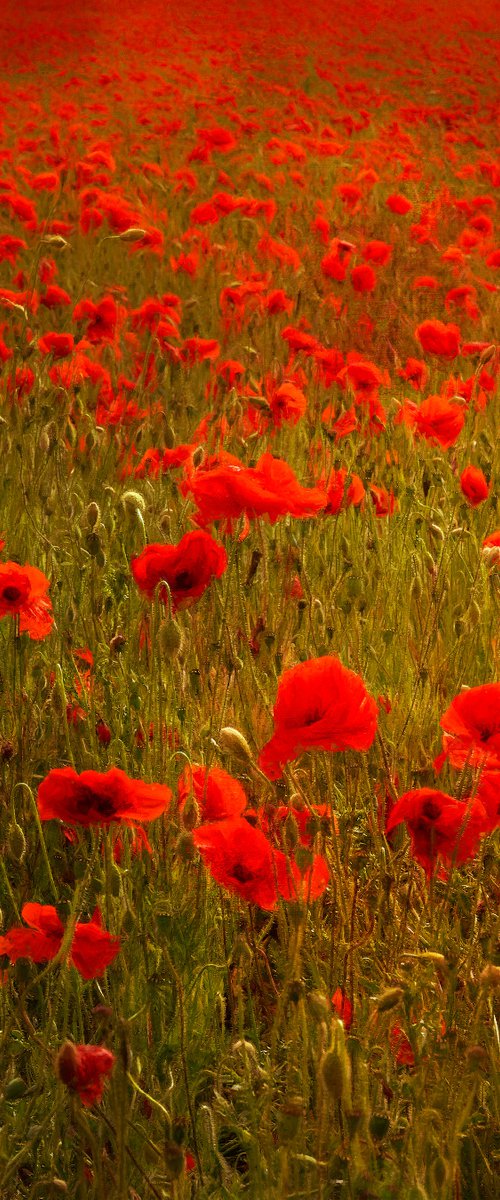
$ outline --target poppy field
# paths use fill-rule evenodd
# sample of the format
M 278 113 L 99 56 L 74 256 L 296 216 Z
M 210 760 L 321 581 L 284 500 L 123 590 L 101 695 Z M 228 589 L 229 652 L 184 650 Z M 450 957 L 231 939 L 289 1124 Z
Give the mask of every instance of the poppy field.
M 1 1200 L 497 1200 L 500 1168 L 499 898 L 500 750 L 500 573 L 498 99 L 494 4 L 319 3 L 136 3 L 71 5 L 62 0 L 7 0 L 0 12 L 0 1186 Z

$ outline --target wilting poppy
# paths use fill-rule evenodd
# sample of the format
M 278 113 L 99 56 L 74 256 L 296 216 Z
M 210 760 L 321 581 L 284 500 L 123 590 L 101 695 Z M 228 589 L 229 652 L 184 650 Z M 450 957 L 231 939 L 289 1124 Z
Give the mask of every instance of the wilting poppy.
M 88 826 L 94 824 L 107 826 L 114 822 L 134 823 L 151 820 L 161 815 L 169 806 L 172 794 L 167 786 L 129 778 L 123 771 L 115 767 L 104 773 L 89 770 L 79 774 L 71 767 L 51 770 L 39 787 L 37 799 L 39 813 L 42 820 L 59 819 L 68 823 Z
M 53 626 L 52 605 L 47 593 L 51 583 L 38 569 L 27 564 L 22 567 L 14 562 L 0 563 L 0 618 L 7 615 L 19 616 L 19 631 L 27 633 L 34 640 L 41 640 L 49 634 Z
M 113 1069 L 115 1057 L 112 1052 L 103 1047 L 81 1044 L 75 1044 L 67 1040 L 61 1048 L 56 1059 L 56 1071 L 59 1078 L 72 1092 L 77 1092 L 84 1107 L 90 1107 L 101 1100 L 106 1082 Z
M 400 823 L 405 822 L 410 836 L 412 854 L 430 876 L 435 869 L 439 857 L 448 865 L 455 863 L 460 864 L 473 857 L 476 852 L 480 838 L 485 831 L 485 811 L 482 804 L 476 799 L 461 803 L 447 794 L 433 788 L 423 788 L 406 792 L 395 804 L 390 814 L 386 828 L 388 834 Z
M 317 749 L 336 751 L 348 749 L 367 750 L 373 742 L 377 726 L 377 704 L 368 693 L 361 677 L 348 669 L 335 657 L 326 656 L 301 663 L 284 672 L 279 681 L 274 713 L 275 732 L 270 740 L 263 748 L 259 757 L 259 765 L 269 779 L 281 778 L 283 766 L 306 750 Z
M 488 497 L 490 488 L 482 470 L 469 464 L 463 471 L 460 478 L 460 487 L 463 494 L 468 502 L 472 507 L 476 507 L 485 501 Z
M 162 581 L 168 583 L 174 609 L 200 598 L 213 578 L 219 578 L 227 568 L 227 555 L 225 549 L 209 534 L 201 530 L 186 533 L 178 544 L 149 544 L 139 555 L 131 560 L 131 568 L 135 581 L 140 589 L 151 599 L 158 584 Z M 166 588 L 160 588 L 160 599 L 166 602 Z

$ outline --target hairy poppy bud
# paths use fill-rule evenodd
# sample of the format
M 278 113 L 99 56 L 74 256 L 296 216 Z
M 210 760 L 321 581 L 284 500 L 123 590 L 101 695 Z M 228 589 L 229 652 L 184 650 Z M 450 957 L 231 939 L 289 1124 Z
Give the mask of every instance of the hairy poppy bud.
M 9 833 L 7 844 L 8 853 L 13 861 L 19 863 L 23 861 L 26 851 L 26 841 L 24 833 L 22 829 L 17 822 L 14 822 Z
M 253 762 L 253 757 L 248 743 L 245 738 L 237 729 L 228 726 L 220 730 L 219 737 L 219 743 L 221 750 L 242 763 L 247 764 Z
M 69 1085 L 73 1083 L 77 1075 L 77 1057 L 75 1045 L 71 1041 L 66 1041 L 61 1048 L 56 1058 L 56 1072 L 59 1078 L 64 1084 Z
M 500 966 L 490 963 L 480 972 L 479 980 L 482 986 L 488 988 L 493 988 L 500 987 Z
M 122 497 L 122 504 L 126 512 L 133 516 L 138 512 L 142 515 L 144 515 L 146 508 L 146 502 L 142 494 L 135 491 L 126 491 Z
M 395 987 L 386 990 L 378 997 L 375 1000 L 375 1004 L 378 1012 L 381 1013 L 389 1011 L 399 1004 L 404 994 L 404 990 L 400 987 Z
M 183 634 L 178 624 L 172 616 L 171 618 L 161 624 L 158 637 L 159 643 L 163 656 L 169 661 L 175 659 L 179 654 L 181 650 L 183 642 Z
M 146 232 L 143 228 L 137 227 L 130 227 L 130 228 L 117 235 L 120 241 L 133 243 L 141 240 L 146 236 Z
M 195 469 L 199 467 L 203 461 L 204 455 L 204 450 L 202 446 L 198 446 L 193 453 L 192 458 L 193 465 Z
M 127 639 L 121 633 L 117 633 L 111 640 L 109 644 L 109 648 L 112 654 L 120 654 L 126 644 Z
M 90 530 L 93 532 L 100 521 L 101 517 L 101 513 L 99 507 L 95 501 L 91 501 L 86 510 L 86 519 Z
M 6 1084 L 4 1091 L 4 1099 L 8 1101 L 14 1101 L 20 1099 L 25 1095 L 26 1089 L 26 1085 L 25 1080 L 20 1077 L 15 1077 Z

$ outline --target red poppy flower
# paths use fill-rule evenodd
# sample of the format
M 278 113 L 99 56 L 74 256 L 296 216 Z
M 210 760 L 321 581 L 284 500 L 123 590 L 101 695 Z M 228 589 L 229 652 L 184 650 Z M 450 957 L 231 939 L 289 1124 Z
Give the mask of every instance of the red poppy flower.
M 73 352 L 74 346 L 74 335 L 54 332 L 50 332 L 38 339 L 38 346 L 41 352 L 46 355 L 50 354 L 57 359 L 67 357 Z
M 500 768 L 500 683 L 490 683 L 462 691 L 453 701 L 441 719 L 441 727 L 444 731 L 443 742 L 443 752 L 453 766 L 460 769 L 466 764 L 494 769 Z
M 413 209 L 413 205 L 407 198 L 400 194 L 392 194 L 387 198 L 386 203 L 387 207 L 395 214 L 404 215 Z
M 272 847 L 263 833 L 243 819 L 237 818 L 210 823 L 199 827 L 193 834 L 193 840 L 201 855 L 203 861 L 215 880 L 231 892 L 270 911 L 276 907 L 277 898 L 276 875 Z
M 325 656 L 304 662 L 284 672 L 279 681 L 274 714 L 275 733 L 260 753 L 259 765 L 269 779 L 281 778 L 283 766 L 306 750 L 317 749 L 336 751 L 348 749 L 367 750 L 374 740 L 377 724 L 377 704 L 367 692 L 363 680 L 334 657 Z
M 255 468 L 245 468 L 235 460 L 207 470 L 198 470 L 181 484 L 181 491 L 185 495 L 191 492 L 198 508 L 198 521 L 203 525 L 222 519 L 234 519 L 246 513 L 248 520 L 267 515 L 272 524 L 287 512 L 296 517 L 308 517 L 316 515 L 326 505 L 326 494 L 318 488 L 306 488 L 300 485 L 293 471 L 286 462 L 266 453 L 260 458 Z
M 0 954 L 6 954 L 13 963 L 22 957 L 37 963 L 51 960 L 58 954 L 65 930 L 54 906 L 29 903 L 23 906 L 21 915 L 27 926 L 13 927 L 0 939 Z M 84 979 L 89 980 L 102 975 L 109 964 L 113 962 L 120 949 L 120 941 L 111 937 L 102 927 L 99 914 L 95 913 L 92 922 L 77 922 L 69 952 L 70 960 Z
M 500 529 L 499 529 L 486 537 L 483 541 L 482 546 L 483 555 L 490 563 L 500 563 Z
M 50 633 L 53 625 L 52 605 L 47 593 L 51 583 L 38 569 L 27 564 L 22 566 L 10 561 L 0 564 L 0 618 L 7 615 L 19 616 L 19 631 L 27 633 L 34 640 L 41 640 Z
M 392 515 L 398 506 L 398 502 L 392 491 L 388 493 L 387 489 L 371 484 L 370 487 L 370 494 L 375 507 L 375 516 L 382 517 Z
M 410 1041 L 398 1025 L 394 1025 L 390 1032 L 389 1039 L 391 1052 L 395 1059 L 397 1065 L 404 1066 L 413 1067 L 415 1063 L 415 1056 Z
M 41 820 L 60 819 L 70 824 L 90 825 L 95 824 L 107 826 L 114 822 L 133 823 L 152 820 L 166 811 L 170 803 L 172 794 L 167 786 L 129 778 L 123 771 L 115 767 L 104 773 L 88 770 L 79 775 L 71 766 L 65 768 L 51 770 L 38 789 L 37 803 Z
M 476 507 L 485 501 L 489 497 L 490 487 L 481 469 L 470 465 L 463 470 L 460 479 L 460 484 L 461 490 L 468 502 L 472 507 Z
M 77 1045 L 68 1041 L 61 1047 L 56 1060 L 56 1070 L 59 1078 L 72 1092 L 77 1092 L 84 1106 L 90 1107 L 101 1100 L 106 1082 L 113 1069 L 115 1058 L 112 1052 L 102 1047 L 82 1044 Z
M 89 299 L 85 299 L 75 306 L 73 317 L 74 322 L 88 321 L 84 336 L 93 344 L 114 340 L 119 312 L 116 302 L 112 296 L 105 296 L 97 305 Z
M 405 822 L 410 836 L 412 854 L 429 876 L 433 873 L 439 857 L 448 865 L 454 863 L 460 864 L 473 857 L 476 852 L 480 838 L 485 831 L 485 810 L 477 798 L 464 803 L 438 790 L 426 788 L 406 792 L 395 804 L 390 814 L 386 828 L 388 834 L 400 823 Z
M 273 859 L 279 895 L 286 901 L 314 901 L 323 895 L 329 883 L 329 871 L 327 863 L 323 855 L 319 854 L 314 855 L 311 865 L 302 871 L 293 858 L 278 850 L 273 850 Z
M 376 284 L 376 276 L 373 268 L 367 265 L 359 265 L 353 268 L 350 273 L 351 284 L 356 292 L 361 293 L 368 293 L 374 291 Z
M 219 578 L 227 568 L 227 555 L 225 549 L 209 534 L 201 530 L 186 533 L 178 544 L 150 544 L 136 557 L 131 559 L 131 568 L 135 581 L 142 592 L 152 599 L 159 581 L 168 583 L 174 609 L 198 599 L 205 591 L 213 578 Z M 166 603 L 167 593 L 165 588 L 160 588 L 160 599 Z
M 427 382 L 428 376 L 428 369 L 423 361 L 411 357 L 407 357 L 405 368 L 400 368 L 397 373 L 402 378 L 408 381 L 415 391 L 421 391 Z
M 346 1031 L 351 1028 L 353 1016 L 353 1007 L 351 1002 L 344 991 L 341 987 L 337 987 L 331 998 L 332 1005 L 343 1023 Z
M 458 404 L 450 402 L 445 396 L 433 395 L 426 398 L 415 410 L 413 414 L 413 421 L 416 432 L 430 442 L 439 444 L 444 450 L 455 444 L 465 423 L 464 411 Z
M 362 256 L 366 261 L 371 262 L 381 266 L 386 264 L 389 260 L 393 249 L 392 245 L 380 240 L 374 240 L 367 243 L 364 247 L 362 252 Z
M 247 797 L 241 784 L 228 773 L 217 766 L 208 769 L 200 765 L 187 765 L 178 782 L 179 807 L 182 812 L 191 793 L 198 803 L 202 822 L 210 822 L 240 817 L 248 805 Z
M 489 833 L 494 831 L 500 824 L 500 768 L 496 770 L 486 770 L 482 772 L 476 795 L 478 800 L 482 803 L 486 813 L 485 831 Z
M 447 359 L 453 359 L 457 357 L 460 351 L 460 330 L 455 324 L 446 324 L 436 319 L 429 319 L 417 326 L 416 335 L 424 351 L 429 354 Z
M 325 514 L 336 515 L 343 509 L 351 505 L 358 506 L 362 504 L 365 496 L 365 488 L 359 476 L 353 473 L 349 476 L 345 468 L 332 471 L 327 483 L 327 491 L 328 503 L 325 509 Z M 349 481 L 347 487 L 346 482 L 349 477 Z

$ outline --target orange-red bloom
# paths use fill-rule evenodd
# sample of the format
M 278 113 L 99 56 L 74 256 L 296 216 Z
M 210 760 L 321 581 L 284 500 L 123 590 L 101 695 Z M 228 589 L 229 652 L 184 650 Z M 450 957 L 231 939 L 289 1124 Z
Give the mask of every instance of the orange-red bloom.
M 441 719 L 441 727 L 444 731 L 443 742 L 443 757 L 448 757 L 452 765 L 460 769 L 467 763 L 472 766 L 480 766 L 490 769 L 500 769 L 500 683 L 489 683 L 463 691 L 453 699 L 451 704 Z
M 37 963 L 52 960 L 57 954 L 63 941 L 64 929 L 54 906 L 28 903 L 22 907 L 21 915 L 27 926 L 12 927 L 0 940 L 0 954 L 7 955 L 12 964 L 22 957 Z M 120 949 L 120 942 L 102 928 L 100 916 L 97 911 L 91 922 L 77 922 L 69 951 L 69 959 L 84 979 L 92 979 L 102 975 L 109 964 L 113 962 Z
M 434 872 L 439 857 L 448 865 L 460 864 L 473 857 L 476 852 L 480 838 L 485 833 L 486 815 L 483 806 L 477 798 L 466 802 L 461 802 L 438 790 L 430 788 L 422 788 L 407 792 L 398 800 L 391 812 L 386 826 L 388 834 L 400 823 L 405 822 L 410 836 L 412 854 L 429 876 Z
M 79 774 L 71 767 L 51 770 L 38 789 L 37 803 L 41 820 L 60 819 L 70 824 L 88 825 L 97 824 L 107 826 L 114 822 L 133 823 L 152 820 L 166 811 L 170 803 L 172 794 L 167 786 L 129 778 L 123 771 L 115 767 L 104 773 L 89 770 Z
M 269 742 L 263 747 L 259 759 L 259 766 L 270 779 L 280 779 L 283 766 L 306 750 L 317 749 L 336 751 L 348 749 L 367 750 L 373 742 L 377 726 L 377 704 L 368 693 L 362 678 L 348 669 L 335 657 L 325 656 L 304 662 L 284 672 L 279 681 L 274 713 L 275 732 Z
M 102 1047 L 82 1044 L 78 1045 L 68 1041 L 61 1047 L 56 1060 L 56 1070 L 59 1078 L 72 1092 L 77 1092 L 83 1105 L 88 1108 L 101 1100 L 106 1082 L 113 1069 L 115 1058 L 112 1052 Z
M 266 515 L 273 524 L 282 515 L 289 513 L 296 517 L 312 517 L 325 507 L 327 500 L 326 494 L 318 488 L 307 488 L 300 485 L 290 465 L 266 452 L 260 458 L 255 468 L 244 467 L 234 459 L 214 468 L 198 470 L 181 484 L 181 491 L 185 495 L 191 492 L 198 509 L 198 522 L 204 525 L 221 519 L 230 520 L 245 514 L 249 520 Z
M 27 633 L 34 640 L 41 640 L 49 634 L 53 626 L 52 605 L 47 593 L 51 583 L 38 569 L 27 564 L 23 566 L 11 561 L 0 564 L 0 618 L 7 615 L 19 616 L 19 631 Z
M 184 606 L 201 597 L 213 578 L 219 578 L 227 568 L 227 555 L 225 549 L 209 534 L 201 530 L 186 533 L 178 544 L 150 544 L 136 557 L 131 559 L 131 568 L 136 584 L 151 600 L 158 583 L 165 582 L 169 587 L 174 609 Z M 168 596 L 164 586 L 160 591 L 160 599 L 165 603 Z
M 433 395 L 426 398 L 415 410 L 413 414 L 413 421 L 416 432 L 430 442 L 439 444 L 443 449 L 447 449 L 456 443 L 465 422 L 464 412 L 458 404 L 451 402 L 444 396 Z
M 463 471 L 460 478 L 460 484 L 461 490 L 468 502 L 472 507 L 476 507 L 485 501 L 488 497 L 490 491 L 490 487 L 484 475 L 483 471 L 479 468 L 469 465 Z
M 202 823 L 240 817 L 248 805 L 247 797 L 241 784 L 222 768 L 215 766 L 209 769 L 197 764 L 187 765 L 178 782 L 179 809 L 183 811 L 191 793 L 199 805 Z
M 425 353 L 451 360 L 457 357 L 460 351 L 460 330 L 455 324 L 446 324 L 436 319 L 429 319 L 420 324 L 416 331 L 416 335 Z

